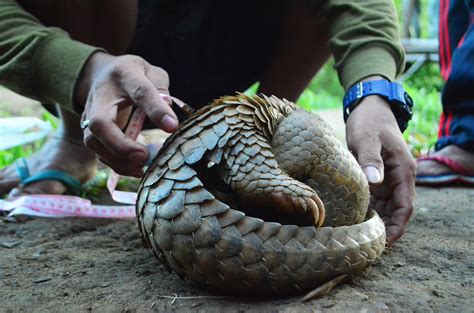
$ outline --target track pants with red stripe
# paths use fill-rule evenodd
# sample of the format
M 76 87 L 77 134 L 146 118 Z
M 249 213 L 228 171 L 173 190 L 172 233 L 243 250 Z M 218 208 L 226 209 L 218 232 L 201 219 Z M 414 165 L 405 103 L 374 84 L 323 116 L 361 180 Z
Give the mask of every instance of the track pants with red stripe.
M 468 151 L 474 151 L 474 0 L 440 0 L 439 38 L 440 44 L 440 59 L 441 73 L 446 82 L 442 95 L 443 112 L 440 121 L 436 151 L 448 145 L 456 145 Z

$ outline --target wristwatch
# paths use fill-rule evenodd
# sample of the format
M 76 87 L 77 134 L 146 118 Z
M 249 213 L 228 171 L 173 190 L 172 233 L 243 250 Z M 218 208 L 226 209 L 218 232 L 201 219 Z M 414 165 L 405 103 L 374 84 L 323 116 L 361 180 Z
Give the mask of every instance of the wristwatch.
M 371 95 L 377 95 L 383 98 L 390 104 L 392 111 L 396 118 L 399 127 L 402 132 L 407 128 L 409 121 L 412 117 L 413 100 L 404 89 L 401 84 L 395 82 L 391 82 L 387 80 L 375 80 L 373 81 L 361 82 L 354 85 L 348 90 L 344 98 L 343 103 L 344 121 L 346 121 L 349 115 L 361 101 L 364 97 Z

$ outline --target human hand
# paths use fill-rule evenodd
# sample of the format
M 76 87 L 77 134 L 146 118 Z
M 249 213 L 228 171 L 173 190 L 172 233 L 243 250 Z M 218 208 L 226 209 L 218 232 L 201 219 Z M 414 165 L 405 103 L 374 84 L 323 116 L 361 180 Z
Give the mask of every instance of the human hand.
M 102 161 L 114 169 L 117 173 L 130 176 L 141 177 L 143 173 L 142 169 L 148 158 L 147 148 L 124 134 L 123 130 L 130 116 L 133 106 L 141 107 L 155 125 L 168 132 L 173 132 L 178 126 L 177 118 L 170 106 L 160 97 L 160 93 L 168 94 L 169 80 L 168 75 L 163 69 L 151 65 L 140 57 L 129 55 L 116 57 L 99 52 L 92 55 L 87 63 L 78 85 L 75 100 L 78 105 L 85 104 L 81 121 L 89 120 L 89 125 L 84 130 L 84 144 L 99 156 Z
M 348 147 L 355 156 L 367 177 L 370 185 L 370 189 L 376 200 L 375 208 L 385 222 L 387 233 L 387 242 L 391 245 L 402 236 L 413 210 L 413 206 L 415 190 L 415 179 L 416 165 L 403 138 L 394 116 L 388 103 L 379 96 L 368 96 L 352 111 L 346 123 L 346 134 Z

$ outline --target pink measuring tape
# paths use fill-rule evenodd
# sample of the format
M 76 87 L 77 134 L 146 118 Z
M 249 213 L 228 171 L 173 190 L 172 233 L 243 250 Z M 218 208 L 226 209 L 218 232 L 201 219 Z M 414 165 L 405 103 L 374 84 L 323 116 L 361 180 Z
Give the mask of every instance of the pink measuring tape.
M 114 218 L 135 218 L 135 206 L 137 195 L 135 192 L 131 192 L 116 190 L 117 185 L 120 178 L 112 169 L 107 181 L 107 188 L 113 200 L 119 203 L 128 204 L 112 206 L 92 204 L 90 200 L 74 196 L 60 195 L 28 195 L 19 197 L 11 201 L 0 200 L 0 211 L 10 212 L 8 216 L 21 215 L 25 215 L 45 217 L 73 217 Z M 142 109 L 137 107 L 134 111 L 124 133 L 135 141 L 141 130 L 146 115 Z M 192 113 L 193 109 L 180 100 L 169 95 L 160 93 L 161 98 L 171 105 L 174 103 L 180 107 L 188 115 Z
M 26 215 L 44 217 L 82 217 L 105 218 L 131 218 L 135 217 L 135 207 L 131 205 L 119 206 L 95 205 L 89 200 L 74 196 L 58 195 L 27 195 L 19 197 L 12 201 L 8 201 L 0 200 L 0 211 L 10 212 L 8 216 L 21 215 Z

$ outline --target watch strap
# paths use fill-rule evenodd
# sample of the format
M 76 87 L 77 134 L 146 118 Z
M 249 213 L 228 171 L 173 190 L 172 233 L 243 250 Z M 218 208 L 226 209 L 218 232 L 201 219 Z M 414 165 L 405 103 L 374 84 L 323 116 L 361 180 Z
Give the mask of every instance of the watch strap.
M 387 80 L 376 80 L 372 81 L 362 82 L 356 84 L 349 89 L 346 94 L 343 101 L 344 121 L 346 121 L 351 112 L 364 97 L 371 95 L 378 95 L 385 99 L 391 106 L 393 112 L 397 120 L 397 122 L 401 130 L 404 131 L 408 125 L 408 121 L 411 119 L 413 102 L 412 100 L 401 84 L 395 82 L 391 82 Z

